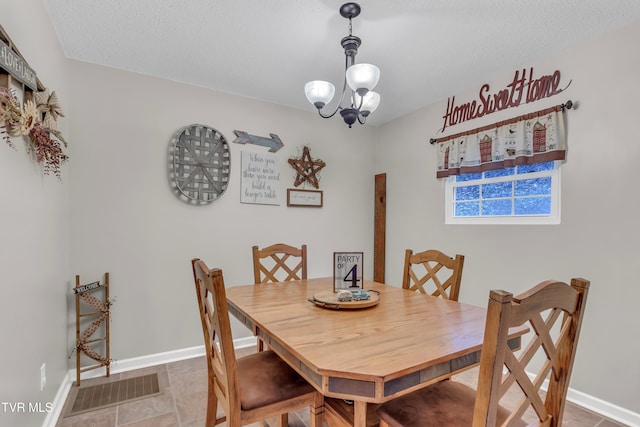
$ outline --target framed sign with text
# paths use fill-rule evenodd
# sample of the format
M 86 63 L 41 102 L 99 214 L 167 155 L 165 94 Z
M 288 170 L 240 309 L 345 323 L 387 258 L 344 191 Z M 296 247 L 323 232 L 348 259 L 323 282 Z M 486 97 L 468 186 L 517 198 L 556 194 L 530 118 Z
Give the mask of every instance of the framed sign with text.
M 363 272 L 363 252 L 334 252 L 334 292 L 337 292 L 341 290 L 354 290 L 363 288 L 363 282 L 362 278 Z
M 309 190 L 291 189 L 287 189 L 287 206 L 312 207 L 323 207 L 323 192 L 320 190 Z
M 240 202 L 249 204 L 280 205 L 280 160 L 275 154 L 247 151 L 241 151 L 241 191 Z

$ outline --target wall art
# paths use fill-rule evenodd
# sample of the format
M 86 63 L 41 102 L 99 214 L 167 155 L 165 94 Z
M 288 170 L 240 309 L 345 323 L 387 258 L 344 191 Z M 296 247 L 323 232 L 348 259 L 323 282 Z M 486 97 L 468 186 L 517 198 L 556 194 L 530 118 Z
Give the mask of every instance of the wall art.
M 304 183 L 308 183 L 318 190 L 319 186 L 319 172 L 326 166 L 325 162 L 319 159 L 312 160 L 310 153 L 310 149 L 308 146 L 304 146 L 302 156 L 299 158 L 292 158 L 287 161 L 293 167 L 297 174 L 294 182 L 294 186 L 297 187 Z
M 479 91 L 477 100 L 457 104 L 455 96 L 448 98 L 446 111 L 443 117 L 444 121 L 443 126 L 439 131 L 443 131 L 448 127 L 499 111 L 553 96 L 562 92 L 570 85 L 571 81 L 562 89 L 561 85 L 561 74 L 559 70 L 555 70 L 551 75 L 535 75 L 534 70 L 531 66 L 528 71 L 524 69 L 515 71 L 513 80 L 500 90 L 492 90 L 488 83 L 483 84 Z
M 323 207 L 323 192 L 319 190 L 288 189 L 287 190 L 287 206 L 310 207 Z
M 281 197 L 280 194 L 280 159 L 275 155 L 266 153 L 243 151 L 241 163 L 241 203 L 273 205 L 279 205 Z
M 67 142 L 57 129 L 56 122 L 59 117 L 64 116 L 62 109 L 55 91 L 50 93 L 39 80 L 34 70 L 30 68 L 27 62 L 22 56 L 2 27 L 0 25 L 0 136 L 11 148 L 15 148 L 13 137 L 28 137 L 27 150 L 36 162 L 42 166 L 42 170 L 45 175 L 53 174 L 60 178 L 61 174 L 61 165 L 67 162 L 68 158 L 63 149 L 67 147 Z
M 260 146 L 269 147 L 268 151 L 274 153 L 281 149 L 284 145 L 278 135 L 272 133 L 269 138 L 253 135 L 251 135 L 244 131 L 234 130 L 237 138 L 232 142 L 242 144 L 251 144 Z
M 215 129 L 201 124 L 193 124 L 184 127 L 175 132 L 171 140 L 170 147 L 171 152 L 170 159 L 171 163 L 170 176 L 174 190 L 181 200 L 194 204 L 207 204 L 221 197 L 228 187 L 230 174 L 230 150 L 225 137 Z

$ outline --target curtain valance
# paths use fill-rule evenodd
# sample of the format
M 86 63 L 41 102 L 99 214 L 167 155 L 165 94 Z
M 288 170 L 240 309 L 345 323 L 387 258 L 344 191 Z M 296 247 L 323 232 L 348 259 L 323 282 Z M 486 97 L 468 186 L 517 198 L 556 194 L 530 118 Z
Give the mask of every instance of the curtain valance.
M 531 164 L 555 160 L 565 160 L 566 138 L 563 104 L 553 107 L 443 138 L 437 140 L 438 165 L 437 178 L 466 173 L 474 173 L 511 167 L 520 164 Z

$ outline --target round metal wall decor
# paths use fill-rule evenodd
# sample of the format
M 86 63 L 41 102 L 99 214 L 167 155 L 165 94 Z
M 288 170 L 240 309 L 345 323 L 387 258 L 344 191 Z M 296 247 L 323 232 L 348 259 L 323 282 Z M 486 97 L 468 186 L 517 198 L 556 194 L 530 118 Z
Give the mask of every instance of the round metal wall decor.
M 219 198 L 227 189 L 230 173 L 230 151 L 226 138 L 218 131 L 210 127 L 199 124 L 195 124 L 178 129 L 172 138 L 172 160 L 173 166 L 171 171 L 175 191 L 181 199 L 189 203 L 198 204 L 207 204 Z

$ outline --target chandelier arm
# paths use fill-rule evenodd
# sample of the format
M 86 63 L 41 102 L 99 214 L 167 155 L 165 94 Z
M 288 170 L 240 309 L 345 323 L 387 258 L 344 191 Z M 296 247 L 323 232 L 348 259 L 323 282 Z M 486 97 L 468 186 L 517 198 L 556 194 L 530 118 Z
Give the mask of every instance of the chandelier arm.
M 346 75 L 345 75 L 342 92 L 340 99 L 335 109 L 331 114 L 327 115 L 322 113 L 320 109 L 318 109 L 318 111 L 319 115 L 323 118 L 329 118 L 333 117 L 336 113 L 342 109 L 342 103 L 343 103 L 347 87 Z M 345 74 L 349 63 L 349 57 L 345 55 Z M 351 102 L 351 105 L 353 105 L 353 102 Z
M 365 124 L 366 122 L 366 117 L 365 117 L 360 114 L 358 114 L 357 118 L 359 123 L 361 124 Z M 364 117 L 364 119 L 361 119 L 361 117 Z
M 343 84 L 342 94 L 340 99 L 339 106 L 341 106 L 344 99 L 347 88 L 347 86 L 346 71 L 349 65 L 349 56 L 345 54 L 345 70 Z
M 318 111 L 319 115 L 323 118 L 329 118 L 333 117 L 336 113 L 342 109 L 342 104 L 344 97 L 346 85 L 346 78 L 345 81 L 343 88 L 342 94 L 338 103 L 335 109 L 331 114 L 327 115 L 323 114 L 319 108 Z
M 361 96 L 360 97 L 360 101 L 358 106 L 355 105 L 355 102 L 352 102 L 353 108 L 355 108 L 359 111 L 361 110 L 364 100 L 364 95 L 363 95 Z M 354 95 L 354 99 L 355 101 L 355 97 Z
M 340 105 L 337 106 L 337 107 L 331 114 L 327 115 L 323 114 L 320 109 L 318 111 L 319 115 L 323 118 L 330 118 L 334 116 L 340 109 Z

